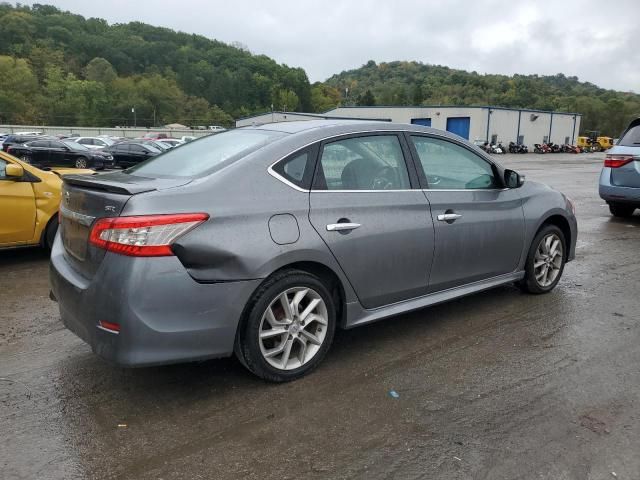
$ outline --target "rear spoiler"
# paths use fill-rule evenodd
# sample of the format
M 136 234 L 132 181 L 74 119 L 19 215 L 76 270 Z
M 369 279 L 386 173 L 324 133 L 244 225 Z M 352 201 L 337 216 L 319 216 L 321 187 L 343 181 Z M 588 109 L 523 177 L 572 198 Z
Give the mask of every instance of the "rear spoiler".
M 132 195 L 156 190 L 157 189 L 155 185 L 150 185 L 146 186 L 139 183 L 134 183 L 128 184 L 120 181 L 116 182 L 110 181 L 105 179 L 100 176 L 70 175 L 63 175 L 62 179 L 65 184 L 86 188 L 105 191 L 118 194 Z

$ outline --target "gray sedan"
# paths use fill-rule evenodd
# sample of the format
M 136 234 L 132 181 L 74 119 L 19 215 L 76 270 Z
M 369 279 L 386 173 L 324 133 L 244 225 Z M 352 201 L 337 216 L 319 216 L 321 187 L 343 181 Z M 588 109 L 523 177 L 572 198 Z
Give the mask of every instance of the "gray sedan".
M 253 373 L 272 382 L 297 379 L 318 365 L 330 347 L 336 328 L 350 328 L 515 281 L 527 293 L 548 293 L 558 284 L 566 262 L 574 258 L 577 228 L 572 202 L 562 194 L 542 184 L 526 181 L 517 172 L 503 168 L 478 148 L 454 135 L 425 127 L 378 122 L 338 121 L 311 121 L 273 124 L 238 129 L 196 140 L 122 172 L 65 177 L 60 229 L 53 249 L 50 274 L 52 295 L 58 302 L 63 323 L 103 357 L 122 366 L 146 366 L 235 355 Z

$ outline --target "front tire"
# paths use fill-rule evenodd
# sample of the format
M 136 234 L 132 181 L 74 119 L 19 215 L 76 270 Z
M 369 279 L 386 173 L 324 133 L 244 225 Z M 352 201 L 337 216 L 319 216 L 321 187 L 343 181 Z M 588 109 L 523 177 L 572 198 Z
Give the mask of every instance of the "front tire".
M 332 296 L 328 289 L 319 278 L 306 272 L 295 270 L 288 270 L 279 273 L 268 279 L 254 294 L 245 310 L 244 320 L 240 327 L 236 340 L 235 352 L 242 364 L 254 374 L 265 380 L 273 382 L 284 382 L 298 379 L 313 370 L 322 360 L 329 349 L 333 339 L 336 323 L 336 311 Z
M 566 242 L 563 232 L 556 225 L 544 225 L 536 235 L 531 245 L 527 258 L 525 268 L 525 277 L 520 283 L 521 288 L 528 293 L 538 294 L 547 293 L 554 289 L 561 277 L 565 266 L 567 249 Z
M 87 167 L 87 160 L 85 157 L 81 157 L 75 160 L 75 168 L 80 169 L 86 169 Z
M 632 216 L 636 207 L 627 205 L 614 203 L 609 203 L 609 209 L 611 214 L 616 217 L 623 218 L 628 218 Z

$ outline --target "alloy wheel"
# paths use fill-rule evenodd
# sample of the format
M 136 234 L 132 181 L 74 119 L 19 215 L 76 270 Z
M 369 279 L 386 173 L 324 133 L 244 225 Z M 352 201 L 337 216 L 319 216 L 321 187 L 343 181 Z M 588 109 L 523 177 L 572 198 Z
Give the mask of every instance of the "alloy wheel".
M 80 158 L 76 160 L 75 164 L 76 168 L 83 169 L 87 167 L 87 163 L 86 159 L 82 158 Z
M 550 233 L 542 238 L 536 250 L 534 261 L 534 275 L 536 281 L 540 287 L 546 288 L 554 283 L 561 271 L 564 259 L 562 242 L 556 233 Z
M 258 331 L 260 350 L 266 362 L 273 367 L 282 370 L 292 370 L 301 367 L 309 362 L 318 352 L 323 344 L 327 333 L 328 319 L 327 307 L 321 296 L 313 289 L 306 287 L 296 287 L 288 289 L 280 294 L 271 302 L 262 316 Z

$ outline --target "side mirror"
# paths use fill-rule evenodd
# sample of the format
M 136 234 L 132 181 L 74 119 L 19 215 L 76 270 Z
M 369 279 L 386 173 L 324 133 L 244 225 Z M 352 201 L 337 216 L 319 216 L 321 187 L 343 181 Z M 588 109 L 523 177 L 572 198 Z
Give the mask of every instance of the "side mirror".
M 507 169 L 504 172 L 504 183 L 507 188 L 519 188 L 524 184 L 525 180 L 525 176 L 519 174 L 513 170 Z
M 16 164 L 12 164 L 10 163 L 6 165 L 5 176 L 10 178 L 17 179 L 22 178 L 24 175 L 24 170 L 22 166 Z

